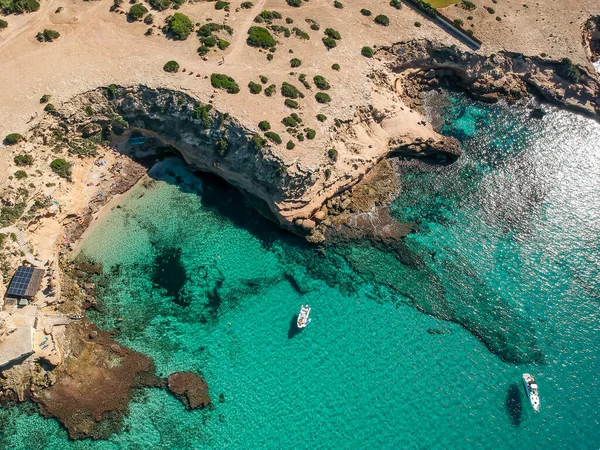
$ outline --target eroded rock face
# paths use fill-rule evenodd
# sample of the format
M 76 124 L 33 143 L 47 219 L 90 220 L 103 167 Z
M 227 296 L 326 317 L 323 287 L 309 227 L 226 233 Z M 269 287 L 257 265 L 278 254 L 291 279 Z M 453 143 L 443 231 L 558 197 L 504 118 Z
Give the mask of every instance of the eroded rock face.
M 202 408 L 207 406 L 212 403 L 208 393 L 208 385 L 204 379 L 194 373 L 188 372 L 177 372 L 168 376 L 168 389 L 185 405 L 186 409 L 193 409 Z
M 90 323 L 81 322 L 70 324 L 67 328 L 67 345 L 65 361 L 55 371 L 56 380 L 52 386 L 33 392 L 31 397 L 38 405 L 42 414 L 47 417 L 55 417 L 67 428 L 69 435 L 72 439 L 92 438 L 97 439 L 105 438 L 121 428 L 123 416 L 127 413 L 130 398 L 135 388 L 150 386 L 161 386 L 162 382 L 156 375 L 153 361 L 144 355 L 122 347 L 110 338 L 109 333 L 100 330 Z M 94 339 L 89 338 L 93 331 L 97 333 Z

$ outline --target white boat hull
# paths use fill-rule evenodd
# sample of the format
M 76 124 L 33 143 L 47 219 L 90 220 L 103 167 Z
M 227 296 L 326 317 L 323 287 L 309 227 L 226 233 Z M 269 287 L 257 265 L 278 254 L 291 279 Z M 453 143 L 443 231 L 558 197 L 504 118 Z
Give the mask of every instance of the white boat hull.
M 540 400 L 537 385 L 534 378 L 530 374 L 524 373 L 522 379 L 525 392 L 533 408 L 537 412 L 539 412 L 540 406 Z
M 308 305 L 302 305 L 300 312 L 297 319 L 297 327 L 300 329 L 305 328 L 311 321 L 310 317 L 309 316 L 311 309 Z

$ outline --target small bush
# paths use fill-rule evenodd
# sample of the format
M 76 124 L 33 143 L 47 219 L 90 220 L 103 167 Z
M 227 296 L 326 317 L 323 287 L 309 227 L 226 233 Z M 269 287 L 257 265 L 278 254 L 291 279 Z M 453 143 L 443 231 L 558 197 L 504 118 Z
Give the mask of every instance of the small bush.
M 31 166 L 33 163 L 33 158 L 29 155 L 25 154 L 22 154 L 15 156 L 13 160 L 16 166 L 20 167 Z
M 494 8 L 487 6 L 485 8 L 489 14 L 495 14 L 495 12 Z
M 421 27 L 422 25 L 421 23 L 417 21 L 417 22 L 414 23 L 414 26 L 417 27 Z
M 503 19 L 499 16 L 496 16 L 496 21 L 500 21 Z
M 569 58 L 563 58 L 561 61 L 561 65 L 559 69 L 560 75 L 574 83 L 579 83 L 581 75 L 581 70 L 574 64 L 572 62 Z
M 44 110 L 45 112 L 52 113 L 56 111 L 56 110 L 55 106 L 51 103 L 49 103 L 45 105 Z
M 60 38 L 60 33 L 54 30 L 48 29 L 46 29 L 42 32 L 38 33 L 36 37 L 38 41 L 45 42 L 51 42 L 56 39 Z
M 318 92 L 320 93 L 315 94 L 315 98 L 318 103 L 329 103 L 331 100 L 330 96 L 327 94 L 322 92 Z
M 267 55 L 267 59 L 268 61 L 272 61 L 274 59 L 274 55 L 271 53 Z
M 209 113 L 213 106 L 209 104 L 203 104 L 199 102 L 195 106 L 194 110 L 192 113 L 192 119 L 197 120 L 201 120 L 203 128 L 207 129 L 211 127 L 213 123 L 213 121 Z
M 288 98 L 284 101 L 284 105 L 288 107 L 293 109 L 297 109 L 299 105 L 298 104 L 297 102 Z
M 370 47 L 366 46 L 361 49 L 361 54 L 366 57 L 368 58 L 372 58 L 373 54 L 373 49 Z
M 296 7 L 300 7 L 302 4 L 302 0 L 286 0 L 286 1 L 289 6 Z
M 322 76 L 318 75 L 313 78 L 314 84 L 315 82 L 316 87 L 322 90 L 327 90 L 331 87 L 327 80 Z
M 293 128 L 294 128 L 298 126 L 298 123 L 294 118 L 290 117 L 286 117 L 282 119 L 282 125 L 283 123 L 286 127 Z
M 286 145 L 286 147 L 288 150 L 292 150 L 295 146 L 295 143 L 293 141 L 289 140 Z
M 377 15 L 374 20 L 375 23 L 385 26 L 388 26 L 389 24 L 389 19 L 387 16 L 383 15 Z
M 461 0 L 461 6 L 466 10 L 471 11 L 477 8 L 476 7 L 476 6 L 472 1 L 468 0 Z
M 254 134 L 250 141 L 250 146 L 256 151 L 258 151 L 263 148 L 266 144 L 266 140 L 262 136 L 258 134 Z
M 37 11 L 41 5 L 35 0 L 9 0 L 0 2 L 0 12 L 7 14 L 30 12 Z
M 274 94 L 276 89 L 276 85 L 275 84 L 271 84 L 271 85 L 266 88 L 265 88 L 264 92 L 266 96 L 270 97 Z
M 268 81 L 268 77 L 264 76 L 265 75 L 261 75 L 259 76 L 261 83 L 266 84 Z
M 230 3 L 225 1 L 220 1 L 220 0 L 215 3 L 215 8 L 216 10 L 220 10 L 224 9 L 229 6 Z
M 207 54 L 210 50 L 207 46 L 203 45 L 199 47 L 198 47 L 197 51 L 200 56 L 203 56 Z
M 5 20 L 0 19 L 0 29 L 4 29 L 7 28 L 8 24 Z
M 9 134 L 5 137 L 4 142 L 7 145 L 14 145 L 24 140 L 24 137 L 20 134 L 16 133 L 13 133 Z
M 227 152 L 228 152 L 229 144 L 226 139 L 219 139 L 215 144 L 215 149 L 218 154 L 223 157 L 226 156 Z
M 50 100 L 51 96 L 48 94 L 44 94 L 40 99 L 40 103 L 42 104 L 46 103 Z
M 472 29 L 468 29 L 467 31 L 466 29 L 466 34 L 470 35 L 468 36 L 473 36 L 474 34 L 473 30 Z
M 211 85 L 215 88 L 222 89 L 231 94 L 236 94 L 240 91 L 239 86 L 232 77 L 230 77 L 224 74 L 211 74 Z
M 400 0 L 391 0 L 389 5 L 399 10 L 402 8 L 402 4 L 401 4 Z
M 23 170 L 19 170 L 14 173 L 14 177 L 18 180 L 20 180 L 26 178 L 27 178 L 27 173 Z
M 311 140 L 315 138 L 316 136 L 316 132 L 315 130 L 310 128 L 306 128 L 305 130 L 307 139 Z
M 334 7 L 338 9 L 343 9 L 344 7 L 344 5 L 340 2 L 337 0 L 335 0 L 334 3 Z
M 207 47 L 213 47 L 217 45 L 218 41 L 218 39 L 214 36 L 210 36 L 206 37 L 202 37 L 200 40 L 203 45 Z
M 297 58 L 294 58 L 290 60 L 290 64 L 292 68 L 294 68 L 298 67 L 302 64 L 301 60 Z
M 50 164 L 51 170 L 59 176 L 63 178 L 69 179 L 71 175 L 71 164 L 64 159 L 60 158 L 53 160 Z
M 331 170 L 330 168 L 326 168 L 324 173 L 325 175 L 325 179 L 328 180 L 331 176 L 332 171 Z
M 283 82 L 281 88 L 281 95 L 288 98 L 295 99 L 299 97 L 299 93 L 298 89 L 294 86 L 286 82 Z
M 271 129 L 271 126 L 269 122 L 267 121 L 260 121 L 258 125 L 260 130 L 265 131 L 267 131 Z
M 334 70 L 339 71 L 340 69 L 340 65 L 336 63 L 335 63 L 330 67 Z
M 178 72 L 180 67 L 178 63 L 176 61 L 172 60 L 170 61 L 168 61 L 163 67 L 163 69 L 165 72 L 174 73 Z
M 322 40 L 327 49 L 331 49 L 336 47 L 337 46 L 337 42 L 333 39 L 329 37 L 324 37 Z
M 341 36 L 339 32 L 334 29 L 330 28 L 328 28 L 325 30 L 325 34 L 329 37 L 336 40 L 341 40 Z
M 227 41 L 222 39 L 219 39 L 217 43 L 217 47 L 221 50 L 224 50 L 230 46 L 230 42 Z
M 265 48 L 265 49 L 273 47 L 276 45 L 276 41 L 267 29 L 262 27 L 253 26 L 248 30 L 248 34 L 247 43 L 251 46 Z
M 328 156 L 332 161 L 336 161 L 338 157 L 338 153 L 336 149 L 334 148 L 328 150 Z
M 262 85 L 250 81 L 248 85 L 248 87 L 251 93 L 254 94 L 258 94 L 262 92 Z
M 149 0 L 149 5 L 150 3 L 151 7 L 157 10 L 161 11 L 165 10 L 171 6 L 172 2 L 171 0 Z
M 369 10 L 365 9 L 361 9 L 360 11 L 362 15 L 367 16 L 371 16 L 372 14 L 373 13 Z
M 163 29 L 165 32 L 170 33 L 175 40 L 186 40 L 193 29 L 193 25 L 189 17 L 181 13 L 176 13 L 166 19 L 167 24 Z
M 306 80 L 306 74 L 300 74 L 299 78 L 298 78 L 299 80 L 303 85 L 306 89 L 311 89 L 311 85 Z
M 282 140 L 280 136 L 276 133 L 271 131 L 267 131 L 266 133 L 265 131 L 265 135 L 268 139 L 277 144 L 281 144 L 282 142 Z
M 154 21 L 154 16 L 152 14 L 148 14 L 144 19 L 144 23 L 148 25 L 152 25 Z
M 323 114 L 318 114 L 316 117 L 319 122 L 325 122 L 327 120 L 327 116 Z
M 293 24 L 294 20 L 288 17 L 285 19 L 286 23 L 287 24 Z
M 456 27 L 463 27 L 464 24 L 463 20 L 459 19 L 455 19 L 453 22 Z
M 132 6 L 129 11 L 129 17 L 134 20 L 138 20 L 142 18 L 144 15 L 148 13 L 148 9 L 142 4 L 141 3 L 137 3 Z
M 312 23 L 310 26 L 310 28 L 314 31 L 319 31 L 320 27 L 321 26 L 317 23 Z
M 249 1 L 244 1 L 246 2 L 242 2 L 240 6 L 243 9 L 251 9 L 253 7 L 253 3 Z

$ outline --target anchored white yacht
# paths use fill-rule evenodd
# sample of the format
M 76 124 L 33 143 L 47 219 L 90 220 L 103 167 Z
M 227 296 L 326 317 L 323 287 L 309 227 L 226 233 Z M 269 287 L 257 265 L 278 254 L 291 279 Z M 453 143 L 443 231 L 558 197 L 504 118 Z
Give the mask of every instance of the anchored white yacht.
M 306 327 L 311 321 L 310 317 L 309 316 L 311 309 L 308 305 L 302 305 L 300 312 L 297 319 L 297 327 L 301 329 L 302 328 Z
M 538 387 L 533 376 L 525 372 L 522 377 L 525 391 L 530 401 L 533 408 L 536 412 L 539 412 L 540 406 L 540 400 L 538 391 Z

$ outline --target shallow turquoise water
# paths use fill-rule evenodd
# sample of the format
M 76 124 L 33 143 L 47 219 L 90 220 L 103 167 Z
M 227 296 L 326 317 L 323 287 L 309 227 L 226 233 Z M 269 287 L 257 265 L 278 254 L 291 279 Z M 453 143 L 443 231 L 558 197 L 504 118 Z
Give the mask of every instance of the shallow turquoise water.
M 105 265 L 102 311 L 89 316 L 106 330 L 121 325 L 120 342 L 153 357 L 162 376 L 178 370 L 194 370 L 206 377 L 216 410 L 189 412 L 165 391 L 146 389 L 132 404 L 125 431 L 104 442 L 70 442 L 56 421 L 43 419 L 28 405 L 0 411 L 0 448 L 98 449 L 187 448 L 596 448 L 600 446 L 599 340 L 600 258 L 600 126 L 588 119 L 552 109 L 541 121 L 529 119 L 525 108 L 481 105 L 451 93 L 446 100 L 444 133 L 461 139 L 465 155 L 454 165 L 437 173 L 410 173 L 404 177 L 403 194 L 392 207 L 399 220 L 420 221 L 420 230 L 406 239 L 404 248 L 377 247 L 366 242 L 321 250 L 309 247 L 256 215 L 233 190 L 209 177 L 197 177 L 173 160 L 153 175 L 158 183 L 150 189 L 140 187 L 99 226 L 82 251 Z M 537 375 L 543 410 L 534 415 L 522 392 L 519 378 L 525 370 Z M 302 302 L 311 304 L 313 323 L 297 335 L 290 326 Z

